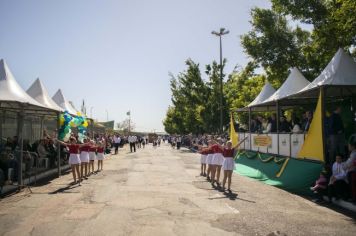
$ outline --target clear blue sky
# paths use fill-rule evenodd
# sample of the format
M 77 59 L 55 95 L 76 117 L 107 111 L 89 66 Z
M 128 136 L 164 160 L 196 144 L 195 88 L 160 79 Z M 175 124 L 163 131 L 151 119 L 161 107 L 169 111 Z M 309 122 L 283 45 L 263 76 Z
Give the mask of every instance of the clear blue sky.
M 228 60 L 227 71 L 231 72 L 236 64 L 245 65 L 248 60 L 240 45 L 239 36 L 250 29 L 250 8 L 256 6 L 268 8 L 271 3 L 267 0 L 142 0 L 63 0 L 59 1 L 37 0 L 1 0 L 0 5 L 0 57 L 5 59 L 20 85 L 26 90 L 38 76 L 53 96 L 58 88 L 62 89 L 65 96 L 79 108 L 83 97 L 87 103 L 88 111 L 92 105 L 94 118 L 106 121 L 106 108 L 109 112 L 109 118 L 118 122 L 126 119 L 126 112 L 130 110 L 137 130 L 153 131 L 151 130 L 164 131 L 162 121 L 170 102 L 169 72 L 176 74 L 185 69 L 185 60 L 190 57 L 202 66 L 219 59 L 218 38 L 211 35 L 211 31 L 224 27 L 230 30 L 230 34 L 223 38 L 223 54 Z

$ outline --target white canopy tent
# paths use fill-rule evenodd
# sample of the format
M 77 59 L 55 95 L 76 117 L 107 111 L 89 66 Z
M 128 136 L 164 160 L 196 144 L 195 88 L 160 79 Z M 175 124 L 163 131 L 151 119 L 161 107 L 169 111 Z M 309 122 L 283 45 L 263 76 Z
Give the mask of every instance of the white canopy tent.
M 274 104 L 275 102 L 288 96 L 294 94 L 310 84 L 310 83 L 302 74 L 297 68 L 292 68 L 289 75 L 285 81 L 277 91 L 267 99 L 261 103 L 259 104 L 261 105 Z
M 17 82 L 14 77 L 6 63 L 2 58 L 0 61 L 0 95 L 1 107 L 14 108 L 19 108 L 18 104 L 10 104 L 7 102 L 12 102 L 24 104 L 30 106 L 34 106 L 39 109 L 41 110 L 45 109 L 45 107 L 34 99 L 24 91 L 21 87 Z
M 8 136 L 7 130 L 10 131 L 17 136 L 19 150 L 14 152 L 15 155 L 19 155 L 18 172 L 19 187 L 23 186 L 23 155 L 24 139 L 30 139 L 35 137 L 42 138 L 42 132 L 35 132 L 35 134 L 31 131 L 38 130 L 33 127 L 39 118 L 48 115 L 56 116 L 59 112 L 57 110 L 50 107 L 45 106 L 37 101 L 24 91 L 17 82 L 5 61 L 1 58 L 0 63 L 0 138 Z M 3 134 L 3 127 L 6 132 Z
M 352 85 L 356 85 L 356 63 L 352 57 L 345 53 L 343 49 L 340 48 L 334 56 L 326 67 L 316 79 L 311 83 L 299 92 L 303 92 L 325 85 L 345 85 L 347 86 Z
M 271 96 L 271 95 L 275 93 L 276 91 L 268 81 L 267 80 L 264 86 L 259 94 L 247 107 L 252 107 L 257 105 L 261 103 Z
M 317 78 L 314 79 L 314 81 L 296 93 L 286 97 L 286 103 L 293 103 L 297 100 L 310 99 L 317 99 L 319 95 L 319 90 L 322 86 L 327 88 L 326 97 L 331 98 L 335 98 L 337 97 L 342 98 L 348 96 L 352 96 L 356 95 L 356 64 L 355 60 L 342 49 L 339 49 L 329 63 Z
M 47 91 L 43 84 L 40 80 L 41 79 L 37 78 L 27 91 L 28 94 L 38 102 L 44 106 L 54 110 L 61 111 L 63 111 L 63 109 L 54 102 L 50 96 L 49 96 Z
M 76 111 L 76 115 L 78 111 L 75 107 L 73 102 L 72 101 L 68 101 L 70 105 L 72 108 L 73 109 Z
M 76 110 L 69 102 L 64 96 L 61 90 L 62 89 L 59 89 L 52 98 L 54 102 L 63 109 L 69 112 L 70 114 L 75 115 L 77 114 L 77 112 Z

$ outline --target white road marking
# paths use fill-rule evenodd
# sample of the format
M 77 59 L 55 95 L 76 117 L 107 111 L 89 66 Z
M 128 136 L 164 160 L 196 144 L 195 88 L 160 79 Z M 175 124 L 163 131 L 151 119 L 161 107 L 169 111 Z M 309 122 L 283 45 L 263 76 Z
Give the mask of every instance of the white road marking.
M 229 206 L 226 202 L 226 206 L 235 214 L 239 214 L 240 213 L 239 210 L 236 209 L 236 208 Z

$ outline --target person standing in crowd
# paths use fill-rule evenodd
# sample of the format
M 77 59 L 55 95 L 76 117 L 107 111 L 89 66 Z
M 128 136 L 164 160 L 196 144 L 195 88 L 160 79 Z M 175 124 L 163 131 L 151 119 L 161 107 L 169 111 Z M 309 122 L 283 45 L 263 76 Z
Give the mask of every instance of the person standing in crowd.
M 139 136 L 138 135 L 137 140 L 136 144 L 137 142 L 137 147 L 140 148 L 141 148 L 141 143 L 142 139 L 141 136 Z
M 300 133 L 301 131 L 300 122 L 299 124 L 299 119 L 296 117 L 295 116 L 292 120 L 292 133 Z
M 57 140 L 59 143 L 67 147 L 68 147 L 70 155 L 69 159 L 69 163 L 71 166 L 73 177 L 74 182 L 71 183 L 73 184 L 77 183 L 80 185 L 81 180 L 80 177 L 80 173 L 79 166 L 81 162 L 79 154 L 79 148 L 83 146 L 88 144 L 77 144 L 77 140 L 73 137 L 70 138 L 70 143 L 66 143 L 59 140 Z M 78 177 L 78 182 L 77 179 L 77 175 Z
M 214 154 L 213 155 L 211 163 L 212 163 L 211 176 L 211 182 L 213 186 L 215 182 L 219 188 L 220 186 L 220 181 L 219 183 L 221 169 L 224 159 L 223 153 L 223 149 L 221 147 L 221 139 L 219 139 L 219 144 L 215 143 L 211 148 L 212 148 Z
M 86 179 L 87 179 L 88 171 L 89 159 L 89 154 L 90 144 L 87 139 L 84 139 L 84 143 L 88 143 L 87 144 L 80 147 L 80 151 L 81 169 L 81 180 Z
M 99 144 L 97 148 L 97 154 L 98 166 L 97 170 L 98 172 L 103 170 L 103 161 L 105 157 L 104 150 L 105 152 L 105 144 L 103 142 L 99 142 Z
M 344 163 L 342 163 L 342 156 L 338 154 L 336 156 L 336 160 L 332 167 L 332 175 L 329 182 L 328 191 L 329 202 L 333 201 L 332 200 L 332 197 L 336 197 L 337 200 L 340 196 L 345 197 L 346 197 L 347 189 L 347 177 L 346 172 L 344 169 Z
M 133 151 L 136 152 L 136 143 L 137 139 L 136 136 L 131 135 L 128 137 L 128 141 L 130 146 L 130 152 L 132 153 Z
M 209 140 L 208 142 L 208 146 L 206 150 L 207 155 L 206 159 L 207 169 L 207 180 L 210 181 L 211 181 L 211 177 L 210 179 L 212 168 L 213 168 L 212 161 L 213 155 L 214 153 L 212 149 L 212 144 L 213 144 L 212 140 Z
M 331 158 L 335 157 L 337 152 L 338 153 L 343 154 L 345 153 L 345 144 L 344 127 L 342 119 L 340 115 L 341 111 L 341 107 L 337 107 L 331 116 L 329 120 L 329 144 L 330 142 L 329 149 L 329 154 Z M 332 163 L 333 159 L 331 159 Z
M 118 149 L 121 142 L 121 139 L 119 135 L 117 134 L 115 134 L 113 138 L 114 146 L 115 149 L 114 154 L 117 155 L 118 153 Z
M 277 121 L 276 114 L 272 114 L 271 119 L 270 117 L 271 127 L 271 131 L 269 132 L 276 133 L 277 131 Z
M 280 119 L 279 133 L 280 132 L 284 133 L 288 133 L 292 130 L 291 129 L 289 122 L 287 121 L 285 116 L 281 116 Z
M 349 140 L 348 148 L 351 153 L 350 152 L 350 156 L 344 164 L 343 168 L 347 173 L 347 178 L 350 185 L 351 191 L 352 201 L 356 203 L 356 135 L 352 135 Z
M 205 147 L 201 147 L 200 145 L 199 149 L 200 149 L 199 153 L 201 154 L 200 163 L 201 161 L 201 171 L 200 176 L 206 176 L 206 157 L 207 159 L 208 149 Z
M 272 119 L 270 118 L 266 119 L 264 119 L 264 120 L 263 127 L 264 125 L 263 133 L 266 134 L 272 132 Z
M 176 140 L 177 150 L 179 150 L 181 146 L 182 140 L 181 136 L 178 136 Z
M 94 172 L 94 162 L 96 159 L 96 155 L 97 147 L 95 145 L 94 141 L 92 141 L 90 142 L 89 155 L 89 161 L 90 159 L 89 166 L 89 174 L 93 174 Z
M 313 115 L 311 111 L 306 111 L 305 115 L 305 119 L 302 126 L 304 132 L 307 132 L 308 131 L 312 121 Z
M 228 182 L 228 192 L 231 193 L 231 183 L 233 170 L 235 169 L 235 164 L 234 157 L 233 159 L 236 150 L 243 141 L 242 141 L 235 146 L 233 147 L 231 141 L 228 141 L 226 146 L 223 149 L 223 154 L 224 158 L 222 167 L 224 171 L 224 174 L 222 186 L 222 191 L 226 191 L 225 190 L 226 179 Z
M 145 145 L 146 143 L 144 138 L 142 138 L 141 143 L 142 143 L 142 147 L 145 148 Z

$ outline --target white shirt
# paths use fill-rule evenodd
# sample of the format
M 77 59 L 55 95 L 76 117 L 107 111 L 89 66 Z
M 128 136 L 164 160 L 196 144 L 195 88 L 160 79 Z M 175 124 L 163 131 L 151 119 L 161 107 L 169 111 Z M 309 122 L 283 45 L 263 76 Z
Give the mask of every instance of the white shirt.
M 133 143 L 137 141 L 137 137 L 135 136 L 129 136 L 128 139 L 129 143 Z
M 332 167 L 332 173 L 334 177 L 338 180 L 346 180 L 346 177 L 347 175 L 343 167 L 344 163 L 339 163 L 335 162 Z
M 121 138 L 118 136 L 114 136 L 114 143 L 120 143 L 121 142 Z

